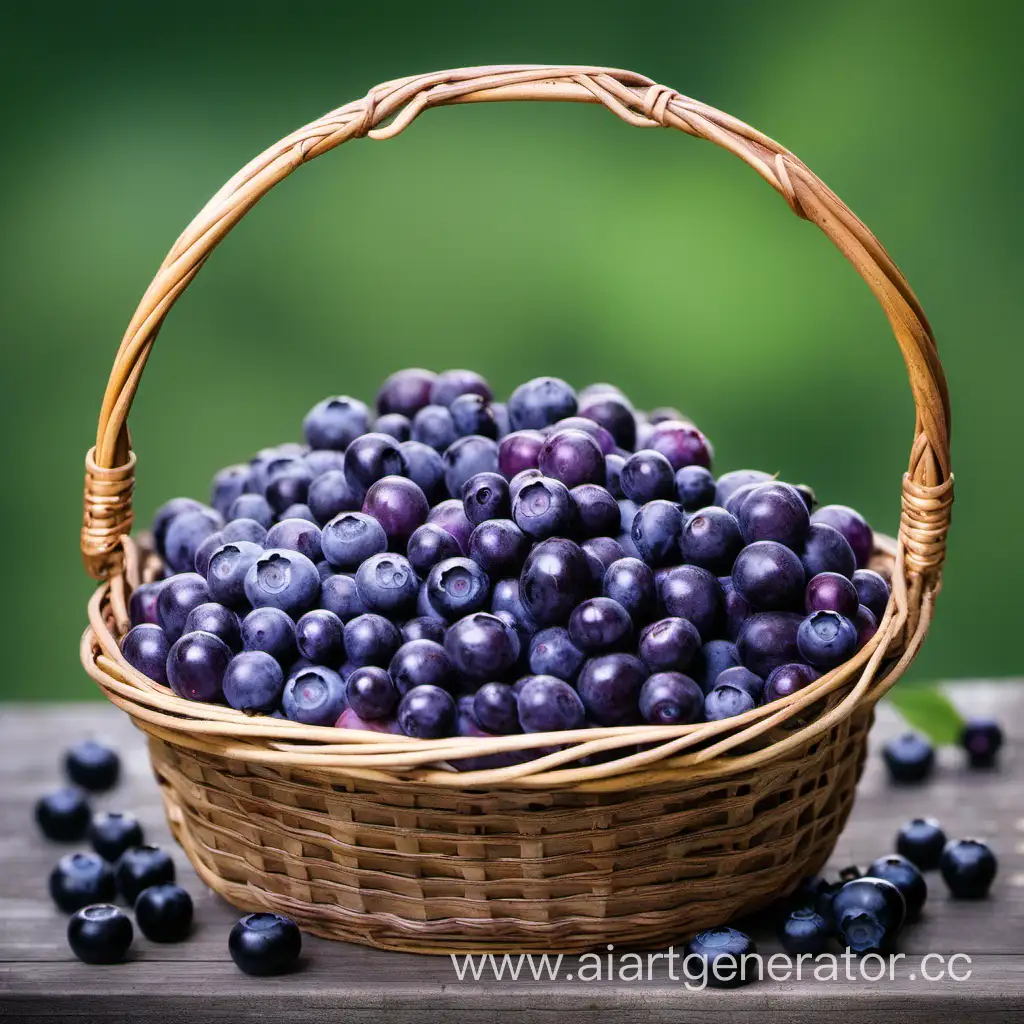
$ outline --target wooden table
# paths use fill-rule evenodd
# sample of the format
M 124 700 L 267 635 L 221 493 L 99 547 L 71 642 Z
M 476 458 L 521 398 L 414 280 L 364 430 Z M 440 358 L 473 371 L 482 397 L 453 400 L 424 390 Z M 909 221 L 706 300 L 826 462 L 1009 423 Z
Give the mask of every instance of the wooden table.
M 852 960 L 853 981 L 845 979 L 842 961 L 838 981 L 761 981 L 736 990 L 690 990 L 660 969 L 649 982 L 534 980 L 527 966 L 518 981 L 459 981 L 449 958 L 390 953 L 305 936 L 302 969 L 284 977 L 258 980 L 241 975 L 227 956 L 227 934 L 239 913 L 205 889 L 175 846 L 179 878 L 196 900 L 195 934 L 184 944 L 157 946 L 137 934 L 129 963 L 93 968 L 74 960 L 65 942 L 65 918 L 53 907 L 45 891 L 48 872 L 63 849 L 40 838 L 31 817 L 34 799 L 57 783 L 59 755 L 70 742 L 87 734 L 111 739 L 123 754 L 126 779 L 118 790 L 94 801 L 99 808 L 130 809 L 140 817 L 150 841 L 170 843 L 141 736 L 121 713 L 106 704 L 0 706 L 0 1019 L 41 1021 L 63 1019 L 146 1022 L 300 1020 L 426 1024 L 519 1019 L 534 1022 L 625 1021 L 761 1020 L 767 1016 L 791 1022 L 932 1020 L 948 1012 L 965 1021 L 1024 1021 L 1024 786 L 1024 682 L 951 685 L 949 693 L 962 708 L 996 716 L 1010 732 L 998 772 L 969 772 L 955 749 L 941 750 L 936 777 L 924 787 L 896 788 L 887 783 L 877 750 L 880 742 L 902 726 L 894 712 L 883 704 L 872 737 L 875 747 L 864 774 L 852 819 L 839 843 L 831 867 L 859 864 L 890 851 L 897 826 L 914 815 L 937 815 L 951 837 L 976 834 L 990 842 L 1001 863 L 991 898 L 978 902 L 953 902 L 937 874 L 929 874 L 930 895 L 924 919 L 904 931 L 894 980 L 866 981 Z M 921 976 L 923 955 L 968 954 L 970 978 L 927 982 Z M 764 955 L 780 951 L 768 921 L 749 925 Z M 969 969 L 962 957 L 953 967 L 958 976 Z M 572 973 L 576 958 L 566 958 L 562 973 Z M 942 967 L 933 959 L 926 966 L 932 975 Z

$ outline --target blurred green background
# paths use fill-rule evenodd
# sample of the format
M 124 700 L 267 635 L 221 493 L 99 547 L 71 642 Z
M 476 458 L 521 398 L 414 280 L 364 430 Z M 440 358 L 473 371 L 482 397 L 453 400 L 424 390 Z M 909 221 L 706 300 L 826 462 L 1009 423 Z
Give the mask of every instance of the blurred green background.
M 871 226 L 906 273 L 934 324 L 952 390 L 957 497 L 944 594 L 915 678 L 1020 674 L 1022 400 L 1020 196 L 1020 4 L 930 2 L 646 4 L 271 4 L 3 4 L 0 45 L 6 144 L 0 174 L 2 516 L 5 661 L 0 696 L 42 699 L 96 695 L 76 657 L 90 586 L 77 552 L 82 468 L 112 357 L 135 305 L 169 246 L 202 204 L 237 168 L 280 136 L 388 78 L 464 64 L 559 61 L 628 67 L 735 114 L 791 147 Z M 855 504 L 883 531 L 894 532 L 914 417 L 902 361 L 878 305 L 842 257 L 744 165 L 721 150 L 670 131 L 635 131 L 596 106 L 514 104 L 432 110 L 397 140 L 348 146 L 301 170 L 251 213 L 216 253 L 165 324 L 132 413 L 141 523 L 170 495 L 204 493 L 211 473 L 265 445 L 297 437 L 303 412 L 323 395 L 345 391 L 370 400 L 382 376 L 404 365 L 469 366 L 487 374 L 500 394 L 537 373 L 620 383 L 640 407 L 677 404 L 715 441 L 719 470 L 753 465 L 814 485 L 823 501 Z

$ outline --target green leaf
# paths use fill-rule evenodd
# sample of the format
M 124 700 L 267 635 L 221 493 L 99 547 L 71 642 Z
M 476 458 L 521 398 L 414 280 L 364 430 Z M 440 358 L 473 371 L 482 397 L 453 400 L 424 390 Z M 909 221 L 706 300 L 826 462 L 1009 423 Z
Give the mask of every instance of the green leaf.
M 957 743 L 964 724 L 963 718 L 947 696 L 935 686 L 918 684 L 893 687 L 888 698 L 911 727 L 925 734 L 937 745 L 952 745 Z

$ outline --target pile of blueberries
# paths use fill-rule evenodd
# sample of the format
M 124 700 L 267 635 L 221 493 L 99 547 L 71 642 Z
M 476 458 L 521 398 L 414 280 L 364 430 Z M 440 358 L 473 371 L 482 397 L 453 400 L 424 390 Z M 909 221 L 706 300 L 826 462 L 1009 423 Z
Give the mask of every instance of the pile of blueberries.
M 113 749 L 92 739 L 76 744 L 64 756 L 64 770 L 72 784 L 41 796 L 34 809 L 37 824 L 46 838 L 60 842 L 89 841 L 92 852 L 78 851 L 61 857 L 49 876 L 49 892 L 58 909 L 72 915 L 66 932 L 69 945 L 76 957 L 88 964 L 112 964 L 125 960 L 135 937 L 130 917 L 113 902 L 118 899 L 133 909 L 136 923 L 147 940 L 164 944 L 186 940 L 192 928 L 193 902 L 187 891 L 175 883 L 175 865 L 165 849 L 144 842 L 143 830 L 136 816 L 129 812 L 92 812 L 86 794 L 105 792 L 115 787 L 120 777 L 120 759 Z M 243 916 L 230 931 L 228 946 L 232 959 L 245 974 L 264 975 L 281 973 L 292 968 L 301 951 L 301 934 L 295 922 L 275 913 L 260 913 Z
M 180 696 L 314 725 L 403 733 L 412 737 L 484 736 L 637 724 L 685 724 L 729 718 L 795 692 L 851 657 L 875 633 L 891 594 L 886 578 L 866 567 L 873 552 L 873 530 L 854 509 L 836 504 L 818 508 L 813 491 L 751 469 L 712 475 L 712 445 L 677 409 L 638 412 L 620 389 L 601 383 L 577 392 L 560 378 L 540 377 L 516 387 L 506 403 L 495 402 L 489 384 L 475 372 L 408 369 L 389 376 L 377 396 L 376 415 L 355 397 L 329 397 L 303 419 L 305 444 L 285 443 L 215 474 L 209 506 L 188 498 L 171 499 L 156 514 L 151 531 L 167 577 L 136 589 L 122 652 L 131 665 Z M 533 751 L 490 756 L 491 766 L 537 755 Z

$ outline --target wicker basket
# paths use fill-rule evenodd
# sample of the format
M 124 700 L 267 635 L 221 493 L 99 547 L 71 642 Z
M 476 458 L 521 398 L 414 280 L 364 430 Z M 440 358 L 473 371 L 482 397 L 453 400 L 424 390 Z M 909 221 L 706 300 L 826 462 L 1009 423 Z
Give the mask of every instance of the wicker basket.
M 423 951 L 556 949 L 572 953 L 605 945 L 656 946 L 756 909 L 791 890 L 802 876 L 822 868 L 851 809 L 874 703 L 902 674 L 924 640 L 938 589 L 953 496 L 949 459 L 949 404 L 945 380 L 927 320 L 902 275 L 868 229 L 791 153 L 742 122 L 633 73 L 592 67 L 501 66 L 448 71 L 389 82 L 292 134 L 252 161 L 214 196 L 175 244 L 143 298 L 117 354 L 100 415 L 96 445 L 87 456 L 82 548 L 88 570 L 103 582 L 90 603 L 81 660 L 107 696 L 145 731 L 171 826 L 202 879 L 237 907 L 285 912 L 312 933 L 386 948 Z M 181 699 L 128 666 L 119 651 L 131 589 L 158 568 L 129 536 L 134 465 L 126 419 L 159 326 L 216 245 L 263 195 L 302 164 L 352 138 L 393 138 L 429 106 L 499 100 L 598 102 L 632 126 L 676 128 L 730 150 L 757 171 L 799 216 L 816 224 L 852 263 L 880 301 L 904 355 L 917 411 L 909 469 L 903 478 L 899 539 L 880 542 L 875 561 L 893 580 L 892 598 L 876 636 L 853 659 L 792 696 L 723 722 L 673 727 L 599 728 L 570 733 L 427 741 L 291 723 Z M 520 763 L 507 752 L 540 747 L 543 755 Z

